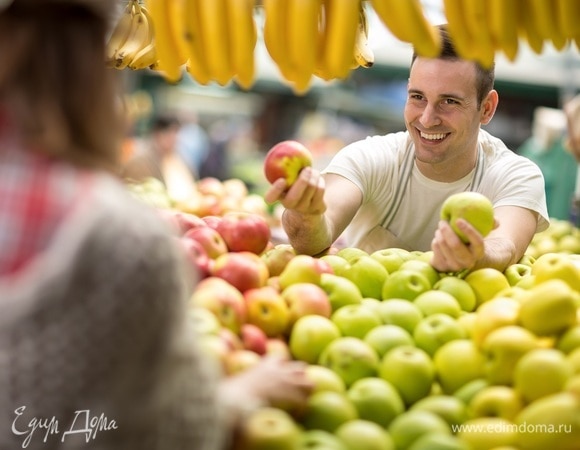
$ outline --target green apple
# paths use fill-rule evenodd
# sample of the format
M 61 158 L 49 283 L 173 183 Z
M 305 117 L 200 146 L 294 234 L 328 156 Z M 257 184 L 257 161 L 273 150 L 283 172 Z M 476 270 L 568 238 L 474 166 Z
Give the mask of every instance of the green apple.
M 429 281 L 431 288 L 441 278 L 440 273 L 428 262 L 424 260 L 420 259 L 409 259 L 401 264 L 398 270 L 410 270 L 415 271 L 424 275 Z
M 358 448 L 368 450 L 395 450 L 395 445 L 391 437 L 385 429 L 373 422 L 358 419 L 341 424 L 335 431 L 335 435 L 350 449 Z
M 346 247 L 338 250 L 337 255 L 344 258 L 345 259 L 349 262 L 352 260 L 361 256 L 368 256 L 369 254 L 365 251 L 359 248 L 353 247 Z
M 314 385 L 312 393 L 316 392 L 328 390 L 342 393 L 346 392 L 346 386 L 343 380 L 332 370 L 326 367 L 315 364 L 309 364 L 305 369 L 306 377 L 313 382 Z
M 321 256 L 320 259 L 328 263 L 333 270 L 333 273 L 337 275 L 342 275 L 342 272 L 349 264 L 348 260 L 343 257 L 336 254 L 326 254 L 328 255 Z
M 359 338 L 351 337 L 341 337 L 328 344 L 321 354 L 319 358 L 318 364 L 329 368 L 339 375 L 344 382 L 347 388 L 358 379 L 376 375 L 379 362 L 378 355 L 369 345 Z
M 519 320 L 520 303 L 514 299 L 502 297 L 496 297 L 481 305 L 478 309 L 476 313 L 472 329 L 472 338 L 476 345 L 480 346 L 487 335 L 492 331 L 501 327 L 509 325 L 517 325 Z
M 511 385 L 513 381 L 513 376 L 516 365 L 520 358 L 530 351 L 539 348 L 539 340 L 532 332 L 520 326 L 514 325 L 509 325 L 494 330 L 488 334 L 482 342 L 481 349 L 485 359 L 484 368 L 487 380 L 492 384 Z
M 571 363 L 575 374 L 580 374 L 580 348 L 575 348 L 577 349 L 572 350 L 567 356 L 568 361 Z
M 428 279 L 422 274 L 412 270 L 406 269 L 408 270 L 398 270 L 388 276 L 383 285 L 382 290 L 382 299 L 385 300 L 396 298 L 411 300 L 415 299 L 418 295 L 431 289 L 431 285 Z
M 435 353 L 433 360 L 437 376 L 437 380 L 441 387 L 443 392 L 447 394 L 452 394 L 457 392 L 461 388 L 470 382 L 484 377 L 484 357 L 476 345 L 470 339 L 460 339 L 456 340 L 452 340 L 442 345 Z
M 514 370 L 513 383 L 514 388 L 528 404 L 538 399 L 563 390 L 566 384 L 573 374 L 573 368 L 571 363 L 567 360 L 566 355 L 557 349 L 549 348 L 533 349 L 521 357 L 517 363 Z
M 380 358 L 381 358 L 390 350 L 395 347 L 403 345 L 415 345 L 415 342 L 411 334 L 405 329 L 397 325 L 385 324 L 376 327 L 372 329 L 364 336 L 363 340 L 375 350 Z
M 573 290 L 580 291 L 580 269 L 574 262 L 570 256 L 562 253 L 553 252 L 543 254 L 537 258 L 532 267 L 532 273 L 535 277 L 536 283 L 541 283 L 545 281 L 551 280 L 556 278 L 566 282 Z
M 556 343 L 556 347 L 561 351 L 566 354 L 570 354 L 574 350 L 580 347 L 580 325 L 572 326 L 559 335 Z
M 510 285 L 505 275 L 500 271 L 491 267 L 486 267 L 474 270 L 467 274 L 464 279 L 467 281 L 474 291 L 476 298 L 476 307 L 488 301 L 502 291 L 509 289 Z
M 416 326 L 413 333 L 413 338 L 415 345 L 423 350 L 433 357 L 435 353 L 441 346 L 447 342 L 458 339 L 464 339 L 467 337 L 458 322 L 452 317 L 446 314 L 440 313 L 425 316 Z
M 380 262 L 387 270 L 389 274 L 391 274 L 398 270 L 403 263 L 411 258 L 410 252 L 404 249 L 398 248 L 388 248 L 384 249 L 377 250 L 369 255 Z
M 394 348 L 385 354 L 380 362 L 378 373 L 380 377 L 390 382 L 399 392 L 406 406 L 408 407 L 422 398 L 426 397 L 430 392 L 435 379 L 435 367 L 429 355 L 424 351 L 417 347 L 411 346 L 400 346 Z
M 379 315 L 380 307 L 382 300 L 371 298 L 366 297 L 361 300 L 361 304 L 362 304 L 367 307 L 374 311 L 377 315 Z
M 490 385 L 486 378 L 477 378 L 466 383 L 456 390 L 452 395 L 457 398 L 464 402 L 468 406 L 476 394 Z
M 375 377 L 367 377 L 355 381 L 348 390 L 347 395 L 356 408 L 358 413 L 359 418 L 374 422 L 386 429 L 393 419 L 405 411 L 405 405 L 397 389 L 389 382 L 381 378 Z
M 327 431 L 319 430 L 307 430 L 302 432 L 301 438 L 295 450 L 349 450 L 343 442 L 336 436 L 334 434 Z M 270 450 L 276 450 L 275 448 Z
M 332 391 L 321 391 L 312 394 L 308 399 L 306 407 L 304 412 L 300 418 L 300 422 L 306 430 L 321 430 L 333 433 L 338 427 L 344 423 L 358 418 L 357 410 L 345 393 L 341 393 Z
M 315 364 L 319 359 L 321 354 L 330 343 L 341 337 L 341 332 L 334 322 L 328 318 L 317 315 L 307 315 L 298 319 L 292 328 L 289 339 L 289 349 L 294 359 L 304 361 L 310 364 Z
M 518 438 L 518 430 L 514 423 L 499 417 L 478 417 L 466 421 L 456 434 L 460 439 L 468 444 L 472 450 L 489 450 L 497 448 L 515 446 Z
M 347 305 L 340 307 L 332 314 L 331 319 L 340 331 L 343 336 L 351 336 L 363 339 L 369 331 L 381 325 L 382 323 L 379 315 L 369 308 L 362 304 Z
M 361 256 L 351 257 L 347 265 L 341 269 L 339 275 L 349 279 L 357 285 L 363 297 L 382 299 L 382 287 L 389 274 L 387 270 L 375 259 L 367 255 L 359 255 Z
M 476 320 L 477 314 L 476 312 L 466 312 L 460 316 L 455 320 L 464 332 L 465 336 L 471 339 L 473 338 L 473 332 L 474 324 Z
M 447 292 L 454 296 L 459 303 L 462 310 L 468 312 L 474 311 L 476 304 L 476 298 L 475 293 L 469 283 L 463 279 L 455 276 L 444 276 L 433 285 L 433 289 Z
M 519 284 L 525 278 L 532 275 L 532 268 L 530 265 L 519 263 L 509 265 L 504 271 L 504 274 L 510 285 L 511 286 L 515 286 Z
M 488 235 L 494 227 L 495 220 L 492 202 L 484 195 L 476 192 L 468 191 L 464 191 L 450 196 L 443 202 L 440 213 L 441 219 L 447 221 L 458 236 L 465 244 L 469 242 L 467 236 L 457 227 L 457 220 L 462 219 L 466 221 L 470 224 L 484 237 Z
M 321 276 L 319 284 L 322 289 L 327 293 L 333 312 L 343 306 L 351 304 L 361 304 L 363 297 L 359 288 L 351 280 L 335 274 L 324 273 Z
M 408 450 L 472 450 L 470 446 L 465 442 L 464 442 L 455 435 L 443 434 L 435 432 L 436 433 L 427 433 L 415 440 L 411 446 L 406 449 Z M 511 449 L 498 449 L 493 450 L 513 450 Z
M 547 336 L 561 333 L 569 327 L 577 323 L 577 308 L 575 302 L 575 293 L 565 281 L 555 278 L 537 284 L 528 291 L 526 296 L 522 303 L 519 315 L 522 326 L 534 333 L 541 336 Z
M 431 395 L 420 400 L 413 405 L 409 410 L 422 410 L 429 411 L 436 414 L 446 421 L 446 422 L 452 429 L 465 422 L 468 418 L 468 411 L 467 406 L 463 401 L 456 397 L 451 395 L 440 394 L 438 395 Z
M 484 417 L 499 417 L 512 422 L 524 406 L 524 401 L 520 394 L 513 388 L 509 386 L 493 385 L 484 388 L 475 394 L 469 404 L 469 414 L 471 418 Z
M 541 398 L 526 406 L 516 417 L 515 422 L 519 431 L 516 442 L 516 447 L 528 450 L 543 450 L 547 449 L 570 450 L 577 449 L 580 441 L 580 401 L 578 396 L 571 392 L 566 391 Z
M 271 407 L 263 407 L 253 412 L 243 423 L 239 434 L 241 442 L 240 448 L 263 450 L 273 449 L 280 450 L 295 450 L 300 440 L 301 434 L 300 429 L 291 416 L 286 411 Z
M 415 304 L 405 299 L 389 299 L 381 301 L 382 302 L 378 309 L 379 316 L 384 324 L 388 324 L 400 326 L 411 334 L 413 333 L 415 327 L 424 316 L 423 314 Z
M 413 302 L 421 311 L 425 317 L 435 314 L 445 314 L 453 318 L 457 318 L 461 315 L 462 311 L 459 303 L 453 295 L 441 290 L 429 290 L 418 295 L 413 301 Z
M 410 409 L 405 412 L 394 419 L 388 427 L 388 431 L 392 438 L 397 449 L 407 449 L 411 447 L 416 440 L 425 435 L 436 433 L 450 435 L 452 434 L 451 429 L 445 420 L 435 413 L 425 410 L 420 409 L 416 410 Z

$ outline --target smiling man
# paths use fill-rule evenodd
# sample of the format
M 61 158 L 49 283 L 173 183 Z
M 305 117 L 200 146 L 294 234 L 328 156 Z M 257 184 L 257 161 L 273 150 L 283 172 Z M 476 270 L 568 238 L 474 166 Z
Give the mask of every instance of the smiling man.
M 291 243 L 298 252 L 314 255 L 325 251 L 342 235 L 348 247 L 359 247 L 369 252 L 390 247 L 433 252 L 431 263 L 437 270 L 445 272 L 484 267 L 492 267 L 502 270 L 522 257 L 534 234 L 548 227 L 548 217 L 542 173 L 535 164 L 509 150 L 503 142 L 480 128 L 490 122 L 498 105 L 498 92 L 493 89 L 494 68 L 485 69 L 474 62 L 461 59 L 456 53 L 444 26 L 439 26 L 443 47 L 439 58 L 429 58 L 413 55 L 408 83 L 408 96 L 404 111 L 406 131 L 368 138 L 351 144 L 339 151 L 322 173 L 312 168 L 303 169 L 299 178 L 288 191 L 283 179 L 275 181 L 265 196 L 269 202 L 280 200 L 284 207 L 283 225 Z M 496 227 L 485 238 L 466 221 L 459 221 L 458 225 L 470 241 L 465 245 L 447 223 L 439 219 L 442 202 L 451 195 L 463 191 L 477 191 L 488 197 L 493 202 Z

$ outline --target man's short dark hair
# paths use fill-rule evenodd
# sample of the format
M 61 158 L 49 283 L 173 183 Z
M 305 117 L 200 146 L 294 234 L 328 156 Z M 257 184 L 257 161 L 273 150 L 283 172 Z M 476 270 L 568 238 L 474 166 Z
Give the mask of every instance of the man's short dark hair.
M 473 62 L 476 68 L 476 78 L 477 84 L 476 88 L 477 94 L 477 107 L 480 108 L 483 101 L 489 92 L 493 89 L 495 77 L 495 62 L 489 68 L 485 68 L 475 60 Z M 460 60 L 464 59 L 457 52 L 450 35 L 446 24 L 436 25 L 441 38 L 441 49 L 438 58 L 448 60 Z M 416 49 L 414 49 L 411 62 L 411 67 L 418 56 Z

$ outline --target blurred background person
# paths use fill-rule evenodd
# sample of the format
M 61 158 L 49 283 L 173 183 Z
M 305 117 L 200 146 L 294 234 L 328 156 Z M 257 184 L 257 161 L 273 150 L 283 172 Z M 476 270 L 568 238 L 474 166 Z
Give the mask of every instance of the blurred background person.
M 132 197 L 119 175 L 122 140 L 127 128 L 118 99 L 123 95 L 118 72 L 105 67 L 105 42 L 116 0 L 14 0 L 0 7 L 0 141 L 0 439 L 0 448 L 132 450 L 190 449 L 222 450 L 233 430 L 250 409 L 276 401 L 304 404 L 311 388 L 300 362 L 267 359 L 240 375 L 223 378 L 218 366 L 202 352 L 187 312 L 187 301 L 195 285 L 186 275 L 184 256 L 157 211 Z
M 534 111 L 531 136 L 518 148 L 516 152 L 534 161 L 540 168 L 544 177 L 548 213 L 551 218 L 568 220 L 576 182 L 576 166 L 574 158 L 564 147 L 566 120 L 564 112 L 559 109 L 544 107 L 537 107 Z

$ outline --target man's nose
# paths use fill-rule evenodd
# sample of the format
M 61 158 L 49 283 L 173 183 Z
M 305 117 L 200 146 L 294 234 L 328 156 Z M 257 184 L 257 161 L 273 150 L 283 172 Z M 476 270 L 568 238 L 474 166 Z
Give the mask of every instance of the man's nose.
M 441 122 L 436 108 L 434 105 L 428 103 L 423 110 L 421 116 L 420 121 L 423 126 L 427 128 L 438 125 Z

